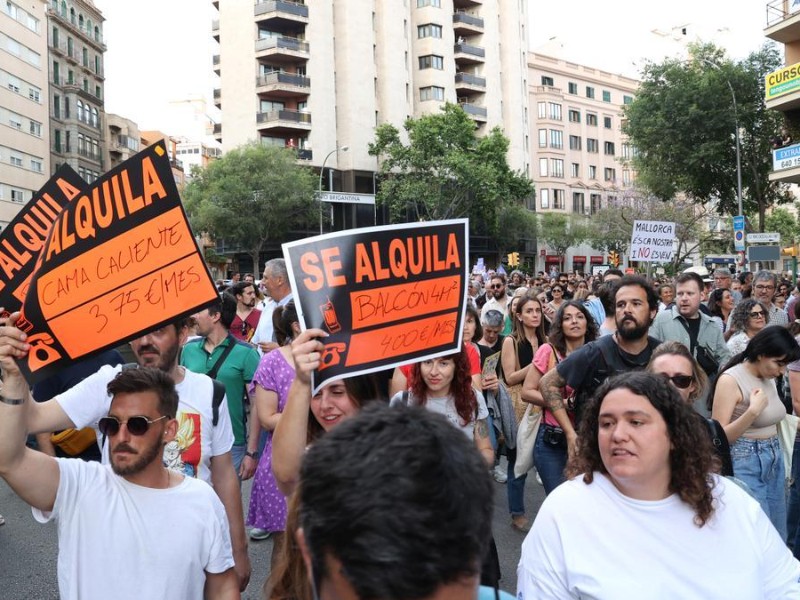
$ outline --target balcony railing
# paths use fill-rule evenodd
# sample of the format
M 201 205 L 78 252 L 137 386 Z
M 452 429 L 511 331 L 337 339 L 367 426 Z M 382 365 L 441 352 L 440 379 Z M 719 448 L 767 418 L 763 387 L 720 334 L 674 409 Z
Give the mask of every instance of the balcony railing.
M 281 110 L 257 113 L 257 123 L 268 123 L 276 121 L 290 121 L 305 124 L 311 124 L 311 117 L 310 113 L 293 110 L 283 109 Z
M 454 53 L 460 53 L 469 54 L 478 57 L 485 58 L 485 49 L 483 48 L 463 43 L 459 43 L 454 46 Z
M 215 123 L 213 126 L 213 134 L 221 134 L 222 132 L 222 124 L 220 123 Z
M 215 66 L 220 64 L 220 55 L 216 54 L 218 55 L 213 55 L 212 60 L 214 66 L 215 64 Z
M 297 87 L 308 88 L 310 87 L 310 78 L 303 76 L 294 74 L 278 72 L 273 72 L 257 77 L 256 86 L 262 86 L 278 84 L 284 84 Z
M 101 158 L 100 154 L 96 154 L 88 151 L 84 149 L 78 149 L 77 153 L 81 156 L 96 162 L 100 162 Z
M 306 18 L 308 17 L 308 6 L 302 3 L 285 0 L 266 0 L 268 1 L 256 2 L 253 13 L 257 16 L 266 13 L 278 11 Z
M 278 48 L 308 53 L 310 47 L 308 43 L 296 38 L 282 36 L 280 37 L 273 37 L 257 40 L 255 48 L 257 52 L 274 48 Z
M 480 17 L 476 17 L 465 13 L 458 12 L 453 14 L 453 23 L 456 24 L 462 23 L 461 24 L 469 25 L 482 28 L 484 27 L 484 19 Z
M 487 112 L 487 108 L 468 103 L 459 104 L 465 112 L 470 115 L 475 116 L 486 118 L 488 113 Z
M 297 152 L 297 158 L 300 160 L 305 160 L 310 161 L 313 157 L 312 150 L 308 149 L 298 149 Z
M 455 83 L 457 84 L 461 83 L 478 87 L 486 87 L 486 78 L 463 72 L 457 72 L 455 78 Z
M 791 12 L 787 10 L 788 3 L 784 0 L 773 0 L 766 5 L 767 19 L 767 27 L 770 27 L 798 13 L 797 10 Z

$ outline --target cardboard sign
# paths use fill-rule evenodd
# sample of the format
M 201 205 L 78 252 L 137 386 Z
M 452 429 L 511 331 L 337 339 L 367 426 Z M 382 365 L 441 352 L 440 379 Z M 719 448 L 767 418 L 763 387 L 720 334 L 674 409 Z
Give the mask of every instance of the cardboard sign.
M 675 222 L 645 221 L 635 220 L 632 232 L 630 256 L 630 260 L 645 262 L 667 262 L 672 260 L 674 252 L 673 245 L 676 238 L 676 226 Z
M 0 234 L 0 305 L 7 314 L 21 310 L 39 254 L 47 239 L 51 226 L 66 205 L 81 192 L 86 185 L 85 181 L 65 162 Z
M 285 244 L 283 249 L 302 328 L 319 328 L 328 332 L 320 368 L 313 376 L 314 393 L 328 381 L 378 371 L 411 362 L 455 352 L 460 346 L 466 300 L 468 260 L 468 221 L 458 220 L 388 226 L 345 231 Z
M 27 333 L 31 351 L 18 363 L 27 380 L 32 384 L 52 374 L 75 359 L 106 350 L 192 313 L 217 297 L 217 292 L 190 228 L 177 191 L 164 144 L 160 142 L 135 155 L 83 190 L 58 216 L 41 253 L 24 302 L 18 327 Z

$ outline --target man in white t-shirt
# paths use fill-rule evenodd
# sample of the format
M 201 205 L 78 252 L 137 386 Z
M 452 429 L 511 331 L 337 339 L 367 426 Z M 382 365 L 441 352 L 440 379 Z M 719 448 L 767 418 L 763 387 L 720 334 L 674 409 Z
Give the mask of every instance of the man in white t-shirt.
M 110 465 L 76 459 L 57 459 L 25 447 L 25 416 L 34 401 L 19 389 L 3 389 L 0 398 L 0 474 L 15 492 L 33 507 L 34 517 L 42 523 L 56 519 L 59 538 L 58 576 L 60 596 L 65 599 L 124 598 L 240 598 L 230 543 L 230 536 L 224 507 L 208 484 L 167 469 L 160 460 L 165 447 L 178 433 L 176 415 L 179 399 L 170 376 L 157 368 L 126 369 L 109 383 L 107 391 L 113 398 L 107 415 L 99 420 L 99 427 L 107 436 L 110 448 Z M 13 359 L 2 359 L 4 370 Z
M 240 489 L 230 452 L 234 440 L 227 405 L 224 399 L 218 409 L 218 423 L 213 425 L 213 382 L 207 376 L 191 372 L 178 365 L 178 355 L 188 335 L 188 320 L 184 319 L 133 340 L 130 344 L 140 366 L 156 367 L 172 378 L 179 396 L 178 429 L 174 438 L 165 448 L 163 457 L 166 464 L 173 469 L 211 484 L 225 507 L 229 522 L 236 570 L 242 592 L 248 584 L 251 568 L 248 554 Z M 30 404 L 26 426 L 30 433 L 49 432 L 67 428 L 93 426 L 110 410 L 111 398 L 106 389 L 107 385 L 122 369 L 122 365 L 115 367 L 104 367 L 74 387 L 46 402 Z M 13 326 L 17 317 L 15 313 L 6 326 L 0 328 L 0 361 L 3 367 L 3 391 L 18 398 L 27 398 L 30 394 L 28 384 L 21 375 L 13 358 L 25 357 L 30 348 L 24 333 Z M 103 461 L 108 461 L 107 448 L 103 448 Z

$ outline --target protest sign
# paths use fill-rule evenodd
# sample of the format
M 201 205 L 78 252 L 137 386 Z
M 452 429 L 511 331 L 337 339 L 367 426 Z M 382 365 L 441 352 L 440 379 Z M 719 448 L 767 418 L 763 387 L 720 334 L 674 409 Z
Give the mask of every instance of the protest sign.
M 0 233 L 0 305 L 6 314 L 20 310 L 29 286 L 29 282 L 40 252 L 46 241 L 50 228 L 64 207 L 81 192 L 86 185 L 85 181 L 70 167 L 64 163 L 17 215 Z
M 174 180 L 164 143 L 159 142 L 132 157 L 83 190 L 58 216 L 38 260 L 17 326 L 27 333 L 31 350 L 25 358 L 19 360 L 20 368 L 30 383 L 35 383 L 77 359 L 105 350 L 190 314 L 217 297 L 217 292 L 189 226 Z
M 650 262 L 666 262 L 671 261 L 674 253 L 673 248 L 676 226 L 674 222 L 648 221 L 635 220 L 632 232 L 631 242 L 630 259 L 635 261 Z
M 467 219 L 350 230 L 284 244 L 283 249 L 302 328 L 320 328 L 328 333 L 320 367 L 313 377 L 313 388 L 315 392 L 327 381 L 382 370 L 406 363 L 455 352 L 460 346 L 465 307 L 468 260 L 468 242 Z

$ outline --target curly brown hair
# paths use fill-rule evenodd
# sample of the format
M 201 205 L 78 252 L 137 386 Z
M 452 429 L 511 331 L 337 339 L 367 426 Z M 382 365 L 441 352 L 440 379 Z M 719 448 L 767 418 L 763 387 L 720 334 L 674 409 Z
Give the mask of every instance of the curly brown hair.
M 456 411 L 462 421 L 462 425 L 466 425 L 474 420 L 478 406 L 477 399 L 473 390 L 469 364 L 466 351 L 462 345 L 461 350 L 453 354 L 447 355 L 439 358 L 453 360 L 455 364 L 454 376 L 450 388 L 450 394 L 453 398 Z M 410 391 L 421 407 L 426 404 L 428 397 L 428 390 L 426 384 L 421 375 L 421 363 L 415 363 L 412 368 L 410 382 Z
M 612 377 L 599 388 L 587 409 L 580 425 L 577 452 L 568 462 L 566 473 L 569 478 L 582 474 L 584 483 L 591 484 L 595 471 L 609 475 L 601 457 L 598 439 L 600 410 L 604 399 L 613 390 L 626 389 L 635 394 L 646 398 L 661 415 L 665 422 L 671 443 L 669 458 L 671 472 L 669 490 L 677 495 L 695 511 L 694 523 L 699 527 L 705 525 L 714 513 L 713 496 L 714 481 L 710 473 L 719 472 L 720 462 L 714 453 L 707 426 L 690 405 L 682 402 L 677 392 L 662 376 L 644 372 L 633 372 Z

